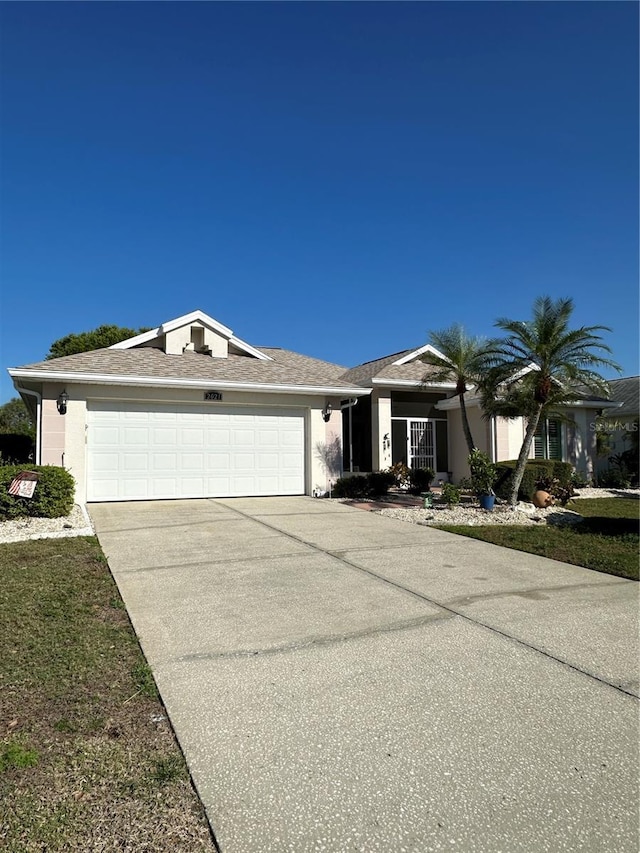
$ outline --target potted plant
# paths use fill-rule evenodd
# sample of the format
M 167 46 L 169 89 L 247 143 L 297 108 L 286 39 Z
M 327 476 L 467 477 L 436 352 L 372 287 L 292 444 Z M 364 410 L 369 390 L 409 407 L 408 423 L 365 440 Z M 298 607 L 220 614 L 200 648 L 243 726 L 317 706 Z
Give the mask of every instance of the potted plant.
M 495 495 L 493 488 L 496 478 L 497 466 L 489 460 L 488 455 L 475 448 L 468 457 L 468 462 L 471 473 L 471 486 L 474 493 L 478 498 L 481 507 L 492 512 L 495 502 Z

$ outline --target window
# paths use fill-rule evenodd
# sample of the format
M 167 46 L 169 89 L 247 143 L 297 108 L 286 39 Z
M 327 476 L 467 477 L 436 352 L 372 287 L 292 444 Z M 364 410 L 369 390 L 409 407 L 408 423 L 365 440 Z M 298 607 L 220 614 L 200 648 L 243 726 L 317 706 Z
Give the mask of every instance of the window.
M 562 426 L 560 421 L 555 419 L 548 419 L 540 422 L 534 436 L 534 454 L 536 459 L 553 459 L 562 460 Z

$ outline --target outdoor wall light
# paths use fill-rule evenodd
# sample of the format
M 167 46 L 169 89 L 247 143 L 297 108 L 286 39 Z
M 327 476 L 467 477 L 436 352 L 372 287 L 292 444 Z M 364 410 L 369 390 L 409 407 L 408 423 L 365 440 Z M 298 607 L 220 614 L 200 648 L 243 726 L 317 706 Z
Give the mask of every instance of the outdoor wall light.
M 331 415 L 332 411 L 332 407 L 331 403 L 327 403 L 321 413 L 324 421 L 327 422 L 330 420 Z
M 60 415 L 65 415 L 67 411 L 67 404 L 69 397 L 65 389 L 59 395 L 56 402 L 58 411 Z

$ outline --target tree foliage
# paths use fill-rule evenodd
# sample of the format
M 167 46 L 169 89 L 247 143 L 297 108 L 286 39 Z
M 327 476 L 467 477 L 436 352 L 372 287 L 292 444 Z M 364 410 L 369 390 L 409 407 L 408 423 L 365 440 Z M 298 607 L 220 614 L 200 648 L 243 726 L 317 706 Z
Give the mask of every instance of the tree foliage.
M 93 330 L 79 333 L 72 333 L 53 342 L 46 356 L 47 360 L 74 354 L 108 347 L 149 330 L 145 327 L 137 330 L 113 325 L 103 325 Z
M 0 433 L 4 433 L 26 435 L 33 437 L 35 434 L 35 427 L 30 413 L 23 401 L 20 397 L 15 397 L 4 404 L 0 406 Z
M 473 386 L 478 387 L 489 369 L 490 362 L 485 339 L 468 335 L 462 325 L 455 324 L 442 331 L 430 331 L 429 336 L 430 344 L 442 354 L 427 351 L 420 356 L 421 361 L 432 368 L 423 380 L 424 384 L 431 382 L 453 382 L 456 386 L 456 392 L 460 401 L 462 425 L 470 454 L 475 448 L 467 414 L 464 395 Z
M 567 298 L 553 299 L 546 296 L 535 299 L 531 321 L 518 321 L 502 318 L 494 324 L 507 333 L 507 337 L 493 341 L 488 345 L 495 363 L 483 386 L 483 407 L 486 413 L 509 417 L 524 416 L 527 420 L 527 427 L 515 470 L 509 503 L 515 505 L 533 438 L 541 418 L 557 414 L 556 409 L 570 402 L 581 399 L 587 391 L 609 397 L 609 385 L 596 368 L 620 369 L 618 365 L 607 357 L 611 350 L 597 333 L 611 330 L 604 326 L 585 326 L 571 330 L 570 323 L 574 305 L 573 300 Z

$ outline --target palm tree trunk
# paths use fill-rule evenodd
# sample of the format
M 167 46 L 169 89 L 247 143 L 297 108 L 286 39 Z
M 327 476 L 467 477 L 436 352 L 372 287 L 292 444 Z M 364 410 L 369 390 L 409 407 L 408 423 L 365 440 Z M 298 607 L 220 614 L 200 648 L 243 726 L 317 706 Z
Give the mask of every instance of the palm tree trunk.
M 464 392 L 459 394 L 462 421 L 464 434 L 470 454 L 475 448 L 472 436 L 468 419 L 464 397 Z
M 509 502 L 512 507 L 517 504 L 519 487 L 522 481 L 533 438 L 538 426 L 543 407 L 540 403 L 537 409 L 533 416 L 529 419 L 523 443 L 518 458 L 514 474 Z

